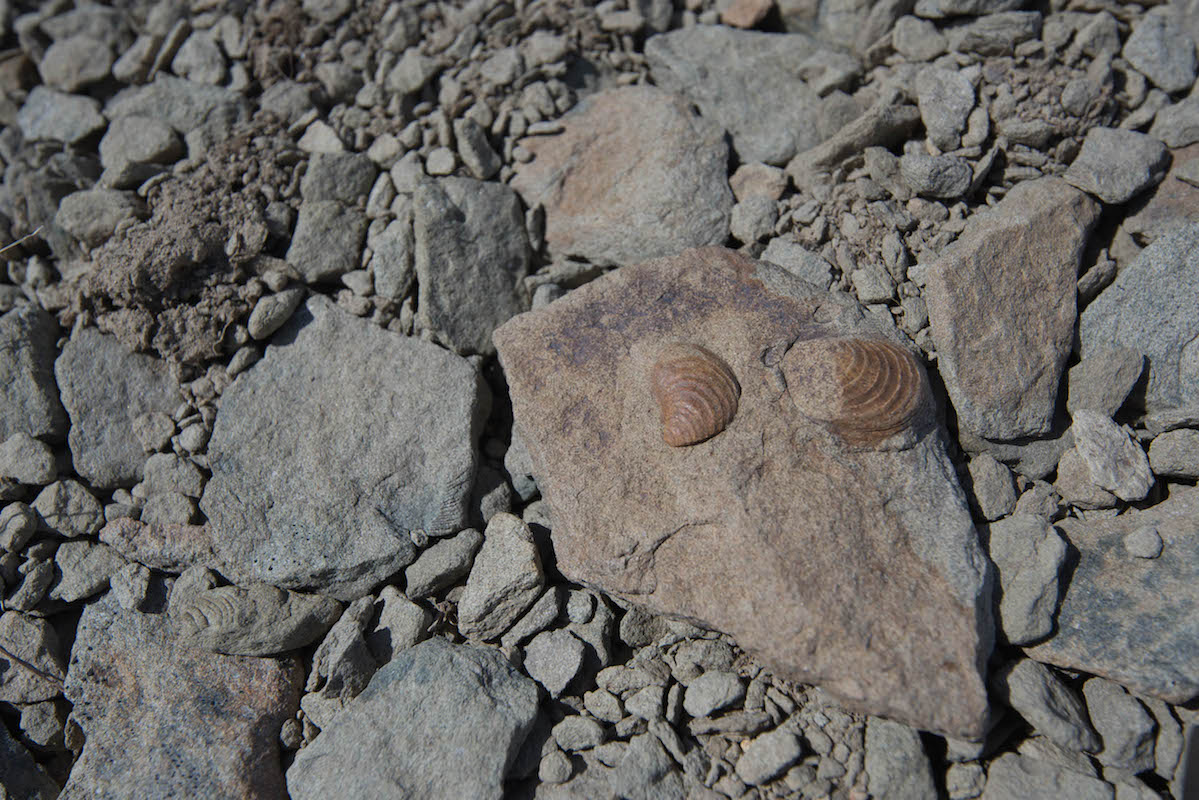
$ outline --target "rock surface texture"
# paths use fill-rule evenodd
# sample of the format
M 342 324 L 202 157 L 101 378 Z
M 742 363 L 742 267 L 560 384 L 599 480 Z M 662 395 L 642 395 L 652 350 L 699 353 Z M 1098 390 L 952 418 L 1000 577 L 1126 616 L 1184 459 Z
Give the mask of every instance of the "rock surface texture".
M 617 271 L 541 311 L 518 317 L 497 331 L 496 342 L 513 397 L 516 420 L 553 513 L 556 566 L 570 577 L 653 609 L 690 618 L 728 633 L 787 675 L 824 686 L 849 704 L 964 737 L 981 734 L 986 704 L 979 670 L 991 643 L 989 588 L 977 537 L 929 414 L 923 370 L 904 371 L 899 386 L 885 369 L 859 384 L 845 377 L 828 343 L 850 338 L 882 342 L 882 336 L 852 303 L 822 296 L 776 267 L 720 249 L 701 249 Z M 691 448 L 666 445 L 649 384 L 651 369 L 665 341 L 700 343 L 726 361 L 742 387 L 738 413 L 723 432 Z M 893 396 L 917 398 L 918 407 L 884 437 L 855 438 L 861 428 L 837 426 L 865 407 L 886 414 Z M 806 382 L 825 387 L 826 397 L 806 395 Z

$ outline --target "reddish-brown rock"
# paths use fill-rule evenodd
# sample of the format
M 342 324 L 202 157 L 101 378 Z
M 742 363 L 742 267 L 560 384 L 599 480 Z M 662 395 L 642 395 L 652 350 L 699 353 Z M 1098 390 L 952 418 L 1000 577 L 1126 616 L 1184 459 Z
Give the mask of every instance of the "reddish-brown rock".
M 516 422 L 553 518 L 552 538 L 557 566 L 568 578 L 727 633 L 789 678 L 822 685 L 852 707 L 959 737 L 981 736 L 988 704 L 981 673 L 991 647 L 990 592 L 981 550 L 963 496 L 931 415 L 922 367 L 871 380 L 884 411 L 891 407 L 888 386 L 918 402 L 893 436 L 846 437 L 844 423 L 809 417 L 802 355 L 830 338 L 875 341 L 888 337 L 851 299 L 818 291 L 775 267 L 720 248 L 704 248 L 614 271 L 535 312 L 517 316 L 493 335 L 509 384 Z M 674 448 L 663 441 L 658 407 L 651 390 L 653 367 L 664 345 L 679 341 L 700 344 L 727 364 L 742 389 L 735 414 L 725 429 L 701 443 Z M 831 380 L 842 362 L 835 358 L 822 381 Z M 859 377 L 848 360 L 847 386 Z

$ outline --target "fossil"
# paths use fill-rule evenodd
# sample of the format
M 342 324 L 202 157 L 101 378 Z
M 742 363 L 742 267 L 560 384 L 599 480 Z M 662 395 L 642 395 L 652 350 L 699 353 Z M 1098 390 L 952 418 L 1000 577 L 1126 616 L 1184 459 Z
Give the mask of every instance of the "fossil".
M 664 346 L 652 370 L 651 391 L 659 406 L 663 440 L 670 446 L 678 447 L 696 444 L 712 437 L 724 430 L 736 414 L 741 389 L 731 369 L 719 356 L 701 346 L 673 341 Z
M 925 404 L 928 392 L 922 368 L 915 358 L 904 348 L 881 339 L 825 338 L 796 343 L 783 359 L 783 372 L 792 397 L 802 413 L 826 426 L 848 443 L 873 445 L 900 432 L 910 425 Z

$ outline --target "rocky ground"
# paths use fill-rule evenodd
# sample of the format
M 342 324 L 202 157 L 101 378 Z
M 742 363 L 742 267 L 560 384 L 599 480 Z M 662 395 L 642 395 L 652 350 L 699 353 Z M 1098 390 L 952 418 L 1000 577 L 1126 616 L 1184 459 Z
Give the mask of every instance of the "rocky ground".
M 95 3 L 0 2 L 0 260 L 0 793 L 7 797 L 884 798 L 1193 798 L 1199 795 L 1199 364 L 1199 7 L 1191 0 L 1138 5 L 1105 0 L 684 0 L 381 2 L 262 0 Z

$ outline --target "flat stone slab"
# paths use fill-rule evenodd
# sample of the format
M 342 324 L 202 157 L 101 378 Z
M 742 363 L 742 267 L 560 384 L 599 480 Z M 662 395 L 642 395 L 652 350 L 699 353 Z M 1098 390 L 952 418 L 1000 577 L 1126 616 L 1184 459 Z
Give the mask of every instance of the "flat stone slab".
M 1199 518 L 1199 487 L 1174 486 L 1166 500 L 1143 510 L 1132 509 L 1113 519 L 1086 522 L 1072 517 L 1055 524 L 1078 553 L 1067 560 L 1062 573 L 1070 579 L 1058 612 L 1056 633 L 1046 641 L 1025 651 L 1032 659 L 1106 677 L 1134 691 L 1175 704 L 1184 704 L 1199 694 L 1199 587 L 1199 539 L 1196 535 L 1196 522 Z M 1124 537 L 1148 526 L 1154 529 L 1164 544 L 1157 558 L 1136 558 L 1127 551 Z
M 495 332 L 496 345 L 509 383 L 516 424 L 553 517 L 552 535 L 557 565 L 567 578 L 727 633 L 790 678 L 821 685 L 851 707 L 966 738 L 982 735 L 987 702 L 980 672 L 991 649 L 990 588 L 976 531 L 929 411 L 922 367 L 908 355 L 894 362 L 903 378 L 897 387 L 885 374 L 858 398 L 874 416 L 828 418 L 827 409 L 845 403 L 853 384 L 840 396 L 830 386 L 819 356 L 838 337 L 854 337 L 899 354 L 859 306 L 843 295 L 829 295 L 772 265 L 718 248 L 704 248 L 614 271 L 539 310 L 517 317 Z M 731 422 L 713 437 L 690 446 L 667 446 L 651 385 L 656 361 L 672 341 L 698 344 L 727 367 L 741 390 Z M 872 425 L 895 422 L 893 410 L 865 396 L 882 387 L 882 395 L 919 398 L 922 403 L 882 438 L 867 435 Z
M 397 335 L 346 313 L 318 296 L 302 306 L 273 338 L 262 359 L 225 390 L 208 450 L 213 475 L 199 504 L 209 519 L 214 548 L 223 561 L 222 574 L 239 584 L 260 581 L 291 589 L 309 589 L 347 601 L 361 596 L 411 562 L 415 554 L 409 533 L 417 528 L 437 537 L 465 528 L 477 457 L 475 446 L 488 404 L 485 388 L 470 363 L 430 343 Z

